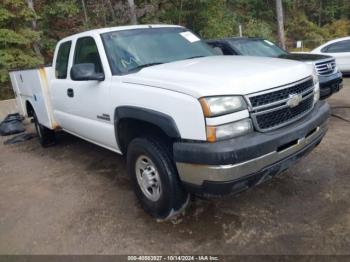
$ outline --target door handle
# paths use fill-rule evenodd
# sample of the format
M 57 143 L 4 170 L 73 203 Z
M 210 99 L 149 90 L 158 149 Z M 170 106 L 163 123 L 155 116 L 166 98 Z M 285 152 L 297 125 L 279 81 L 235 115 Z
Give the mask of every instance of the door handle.
M 74 97 L 74 90 L 70 88 L 68 89 L 67 90 L 67 96 L 70 97 Z

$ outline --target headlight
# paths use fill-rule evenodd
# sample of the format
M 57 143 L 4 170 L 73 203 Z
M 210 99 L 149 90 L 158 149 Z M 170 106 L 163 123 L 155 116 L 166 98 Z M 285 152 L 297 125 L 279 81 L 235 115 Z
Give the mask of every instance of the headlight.
M 219 96 L 217 97 L 213 97 L 201 98 L 200 101 L 205 117 L 213 117 L 231 113 L 243 110 L 247 108 L 246 102 L 244 101 L 243 97 L 239 96 Z
M 244 135 L 249 133 L 253 130 L 252 123 L 250 119 L 244 119 L 239 121 L 231 123 L 218 126 L 208 126 L 207 129 L 207 140 L 210 142 L 215 142 L 221 140 L 232 138 Z
M 312 74 L 314 85 L 317 85 L 319 83 L 319 79 L 315 66 L 313 69 L 313 76 Z

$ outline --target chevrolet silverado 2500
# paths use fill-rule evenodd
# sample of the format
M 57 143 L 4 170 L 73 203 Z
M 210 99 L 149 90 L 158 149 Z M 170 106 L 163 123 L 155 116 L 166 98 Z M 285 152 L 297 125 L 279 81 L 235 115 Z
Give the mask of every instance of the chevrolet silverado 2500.
M 187 29 L 179 26 L 155 25 L 144 25 L 99 29 L 70 36 L 58 42 L 54 55 L 52 67 L 43 67 L 36 69 L 11 71 L 10 76 L 21 113 L 29 117 L 33 117 L 40 142 L 43 146 L 54 144 L 55 130 L 62 130 L 118 153 L 126 155 L 127 167 L 136 195 L 147 212 L 157 218 L 168 218 L 183 209 L 189 201 L 189 193 L 205 196 L 214 196 L 237 192 L 258 184 L 285 170 L 320 143 L 326 132 L 329 107 L 327 103 L 319 100 L 319 85 L 316 72 L 312 67 L 303 63 L 281 59 L 233 56 L 215 56 L 208 45 Z

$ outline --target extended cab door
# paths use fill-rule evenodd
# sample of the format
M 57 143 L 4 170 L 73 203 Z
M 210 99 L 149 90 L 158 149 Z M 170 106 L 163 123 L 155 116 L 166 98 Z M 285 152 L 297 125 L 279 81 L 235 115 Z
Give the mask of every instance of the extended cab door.
M 69 56 L 68 73 L 64 81 L 57 79 L 52 84 L 54 107 L 54 114 L 61 127 L 66 131 L 92 142 L 118 152 L 114 129 L 113 118 L 113 110 L 111 107 L 110 94 L 111 78 L 110 74 L 105 73 L 109 70 L 108 63 L 104 65 L 101 61 L 101 53 L 105 51 L 103 50 L 102 41 L 99 48 L 95 40 L 100 40 L 98 37 L 86 36 L 78 38 L 74 41 Z M 75 81 L 71 79 L 70 72 L 73 65 L 89 63 L 94 64 L 96 73 L 104 73 L 106 78 L 102 81 L 93 80 Z M 58 51 L 57 57 L 56 68 L 59 67 L 60 62 L 60 51 Z

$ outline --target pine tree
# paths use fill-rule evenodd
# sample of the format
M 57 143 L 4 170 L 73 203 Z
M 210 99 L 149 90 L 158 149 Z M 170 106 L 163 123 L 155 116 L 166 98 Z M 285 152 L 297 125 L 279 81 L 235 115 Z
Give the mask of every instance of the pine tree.
M 42 58 L 35 53 L 33 49 L 33 44 L 39 41 L 40 37 L 40 32 L 33 31 L 31 25 L 32 22 L 35 18 L 35 14 L 28 6 L 24 0 L 1 0 L 0 11 L 0 89 L 8 85 L 9 78 L 8 74 L 8 70 L 17 68 L 32 67 L 36 66 L 42 63 Z
M 45 58 L 45 63 L 51 63 L 53 56 L 54 49 L 58 41 L 67 36 L 76 33 L 80 32 L 87 29 L 86 21 L 84 15 L 83 8 L 81 5 L 82 1 L 72 0 L 35 0 L 36 6 L 36 10 L 40 18 L 38 21 L 38 26 L 42 31 L 43 34 L 41 40 L 42 51 Z

